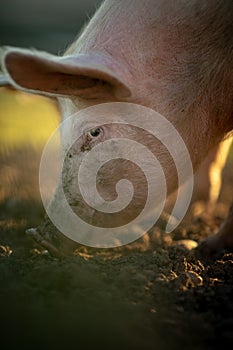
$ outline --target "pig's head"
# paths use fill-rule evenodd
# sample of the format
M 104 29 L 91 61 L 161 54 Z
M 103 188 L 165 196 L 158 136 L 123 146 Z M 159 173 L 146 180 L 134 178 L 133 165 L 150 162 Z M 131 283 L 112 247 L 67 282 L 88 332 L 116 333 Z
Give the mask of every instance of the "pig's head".
M 177 128 L 189 151 L 195 169 L 210 150 L 233 128 L 233 103 L 232 54 L 233 50 L 232 19 L 232 1 L 176 1 L 170 2 L 162 0 L 138 1 L 120 0 L 118 1 L 106 1 L 81 36 L 71 47 L 63 58 L 35 51 L 7 48 L 3 54 L 2 63 L 5 78 L 0 80 L 0 84 L 10 84 L 17 88 L 27 91 L 57 98 L 61 108 L 62 120 L 68 120 L 61 129 L 62 153 L 64 160 L 64 170 L 63 174 L 65 194 L 74 211 L 80 207 L 84 218 L 98 222 L 102 219 L 82 202 L 77 187 L 76 173 L 82 158 L 95 145 L 112 138 L 118 131 L 113 126 L 98 125 L 93 132 L 86 127 L 80 139 L 71 146 L 70 137 L 75 132 L 75 125 L 69 116 L 87 107 L 107 102 L 125 102 L 136 103 L 152 108 L 162 114 Z M 98 174 L 97 185 L 100 192 L 108 200 L 114 200 L 115 193 L 110 181 L 117 182 L 122 170 L 113 172 L 123 167 L 127 169 L 125 176 L 135 175 L 136 188 L 140 182 L 144 187 L 144 181 L 141 174 L 132 169 L 131 165 L 121 162 L 113 168 L 110 163 Z M 177 175 L 176 168 L 159 142 L 154 142 L 152 149 L 161 160 L 168 184 L 168 191 L 172 191 L 177 185 Z M 46 223 L 40 229 L 31 231 L 35 238 L 54 253 L 62 240 Z M 123 135 L 131 135 L 133 131 L 123 126 Z M 128 214 L 127 217 L 137 210 L 137 203 Z M 140 136 L 140 142 L 145 138 L 150 142 L 148 135 Z M 105 222 L 108 228 L 108 221 L 115 220 L 112 215 Z M 56 205 L 56 194 L 51 205 Z M 144 198 L 139 190 L 139 198 Z M 137 131 L 134 135 L 138 140 Z
M 64 162 L 60 179 L 56 192 L 49 206 L 50 210 L 55 211 L 60 201 L 60 193 L 61 187 L 71 210 L 84 221 L 95 227 L 112 228 L 125 225 L 139 215 L 146 203 L 148 188 L 147 178 L 139 166 L 128 160 L 119 152 L 116 159 L 108 162 L 99 170 L 95 180 L 98 193 L 104 202 L 113 202 L 117 197 L 116 183 L 125 178 L 133 185 L 134 191 L 133 199 L 123 211 L 105 213 L 95 209 L 85 202 L 80 191 L 80 181 L 78 174 L 80 166 L 84 158 L 92 149 L 108 140 L 113 148 L 118 148 L 116 139 L 128 139 L 133 140 L 145 146 L 159 159 L 168 181 L 168 191 L 171 192 L 177 185 L 177 173 L 171 157 L 163 144 L 150 135 L 147 131 L 131 125 L 115 123 L 114 115 L 109 117 L 109 123 L 100 124 L 93 128 L 89 124 L 88 116 L 81 123 L 69 117 L 83 108 L 106 102 L 131 101 L 132 89 L 132 77 L 126 68 L 109 57 L 104 55 L 79 55 L 60 57 L 25 50 L 13 49 L 7 49 L 4 56 L 3 65 L 6 80 L 17 88 L 28 92 L 40 94 L 57 98 L 60 104 L 62 115 L 61 134 L 62 158 Z M 73 249 L 72 241 L 60 234 L 58 230 L 52 225 L 50 220 L 47 216 L 39 228 L 28 231 L 35 239 L 52 253 L 58 256 L 60 251 L 69 251 Z M 148 172 L 152 174 L 157 186 L 155 190 L 155 204 L 161 201 L 160 183 L 156 176 L 156 168 L 148 166 Z M 101 159 L 95 158 L 95 162 L 100 162 L 105 149 L 97 154 Z M 88 184 L 91 169 L 84 180 Z M 129 196 L 126 190 L 125 197 Z
M 131 95 L 131 75 L 126 68 L 108 55 L 90 54 L 83 54 L 60 57 L 41 52 L 12 48 L 6 48 L 2 60 L 4 75 L 1 80 L 3 85 L 10 85 L 15 88 L 30 93 L 36 93 L 57 99 L 62 115 L 62 121 L 67 121 L 61 124 L 61 152 L 64 162 L 61 179 L 58 185 L 58 190 L 51 202 L 50 207 L 56 207 L 59 188 L 62 186 L 67 200 L 73 211 L 85 221 L 96 226 L 111 227 L 116 227 L 127 222 L 136 216 L 144 202 L 147 186 L 145 175 L 128 161 L 120 159 L 115 161 L 114 167 L 110 162 L 98 174 L 96 181 L 98 190 L 105 200 L 110 201 L 114 200 L 117 196 L 115 185 L 122 177 L 134 182 L 134 186 L 141 187 L 141 191 L 137 191 L 137 200 L 129 206 L 127 211 L 122 213 L 112 213 L 104 216 L 104 221 L 100 212 L 93 209 L 83 200 L 79 190 L 78 175 L 79 166 L 85 156 L 95 145 L 115 137 L 131 137 L 135 134 L 129 126 L 123 126 L 119 131 L 119 125 L 104 125 L 91 129 L 83 122 L 82 134 L 71 147 L 70 141 L 77 129 L 73 119 L 68 117 L 83 108 L 105 102 L 114 101 L 127 101 Z M 72 242 L 57 231 L 46 216 L 45 220 L 39 228 L 27 230 L 39 243 L 55 255 L 60 255 L 60 250 L 69 251 L 74 248 Z

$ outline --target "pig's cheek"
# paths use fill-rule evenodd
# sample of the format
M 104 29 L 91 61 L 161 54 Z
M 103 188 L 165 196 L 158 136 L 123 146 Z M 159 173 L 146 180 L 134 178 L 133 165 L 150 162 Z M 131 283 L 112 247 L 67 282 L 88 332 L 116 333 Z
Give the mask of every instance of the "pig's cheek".
M 93 215 L 94 210 L 87 205 L 83 199 L 80 191 L 78 174 L 81 162 L 85 156 L 86 152 L 82 152 L 78 155 L 74 154 L 73 152 L 69 151 L 64 161 L 60 186 L 62 186 L 64 193 L 66 199 L 69 205 L 76 215 L 77 215 L 85 221 L 90 222 Z M 73 155 L 70 158 L 69 155 Z
M 76 185 L 77 180 L 78 176 L 78 170 L 80 166 L 81 160 L 82 162 L 82 157 L 81 155 L 77 156 L 73 151 L 71 148 L 67 153 L 62 166 L 61 186 L 62 186 L 67 199 L 71 199 L 72 196 L 76 196 L 78 189 Z
M 116 184 L 122 179 L 126 179 L 131 182 L 134 188 L 133 198 L 123 210 L 113 213 L 104 213 L 95 209 L 92 215 L 92 225 L 97 226 L 101 223 L 101 227 L 109 228 L 122 226 L 129 223 L 137 217 L 145 206 L 147 195 L 147 182 L 144 174 L 136 165 L 126 160 L 118 159 L 107 163 L 102 167 L 98 173 L 96 184 L 100 196 L 106 201 L 113 201 L 117 199 Z

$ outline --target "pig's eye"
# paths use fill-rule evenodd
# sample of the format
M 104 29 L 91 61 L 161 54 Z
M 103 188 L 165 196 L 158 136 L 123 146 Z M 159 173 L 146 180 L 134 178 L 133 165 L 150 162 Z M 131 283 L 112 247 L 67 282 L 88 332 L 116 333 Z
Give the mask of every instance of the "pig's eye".
M 101 128 L 95 128 L 91 130 L 87 133 L 92 137 L 98 137 L 99 136 L 101 132 Z

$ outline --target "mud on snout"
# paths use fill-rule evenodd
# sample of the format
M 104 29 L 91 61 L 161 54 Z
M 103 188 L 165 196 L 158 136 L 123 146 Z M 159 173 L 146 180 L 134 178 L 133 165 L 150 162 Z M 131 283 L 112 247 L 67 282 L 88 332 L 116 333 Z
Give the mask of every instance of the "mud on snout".
M 65 236 L 53 225 L 51 221 L 46 214 L 43 221 L 38 227 L 34 228 L 30 228 L 26 230 L 26 234 L 34 239 L 40 246 L 48 251 L 53 257 L 61 258 L 68 255 L 72 255 L 74 251 L 79 245 L 79 244 L 73 241 Z

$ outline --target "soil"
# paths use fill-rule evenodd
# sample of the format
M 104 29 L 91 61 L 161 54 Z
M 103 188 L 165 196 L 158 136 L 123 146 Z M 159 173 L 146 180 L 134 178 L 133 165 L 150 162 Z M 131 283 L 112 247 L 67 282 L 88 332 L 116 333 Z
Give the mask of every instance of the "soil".
M 166 220 L 164 215 L 150 232 L 133 244 L 115 249 L 92 249 L 81 245 L 72 256 L 61 260 L 51 256 L 25 234 L 25 229 L 39 224 L 44 214 L 38 191 L 37 177 L 40 154 L 34 150 L 24 150 L 6 153 L 1 159 L 0 181 L 1 185 L 0 228 L 0 312 L 1 321 L 0 344 L 1 349 L 151 349 L 213 349 L 221 347 L 233 347 L 233 253 L 223 251 L 216 257 L 201 256 L 195 247 L 197 243 L 216 232 L 227 212 L 232 193 L 233 177 L 229 170 L 230 166 L 225 170 L 224 187 L 217 205 L 210 215 L 205 211 L 183 223 L 171 234 L 165 234 L 163 230 Z

